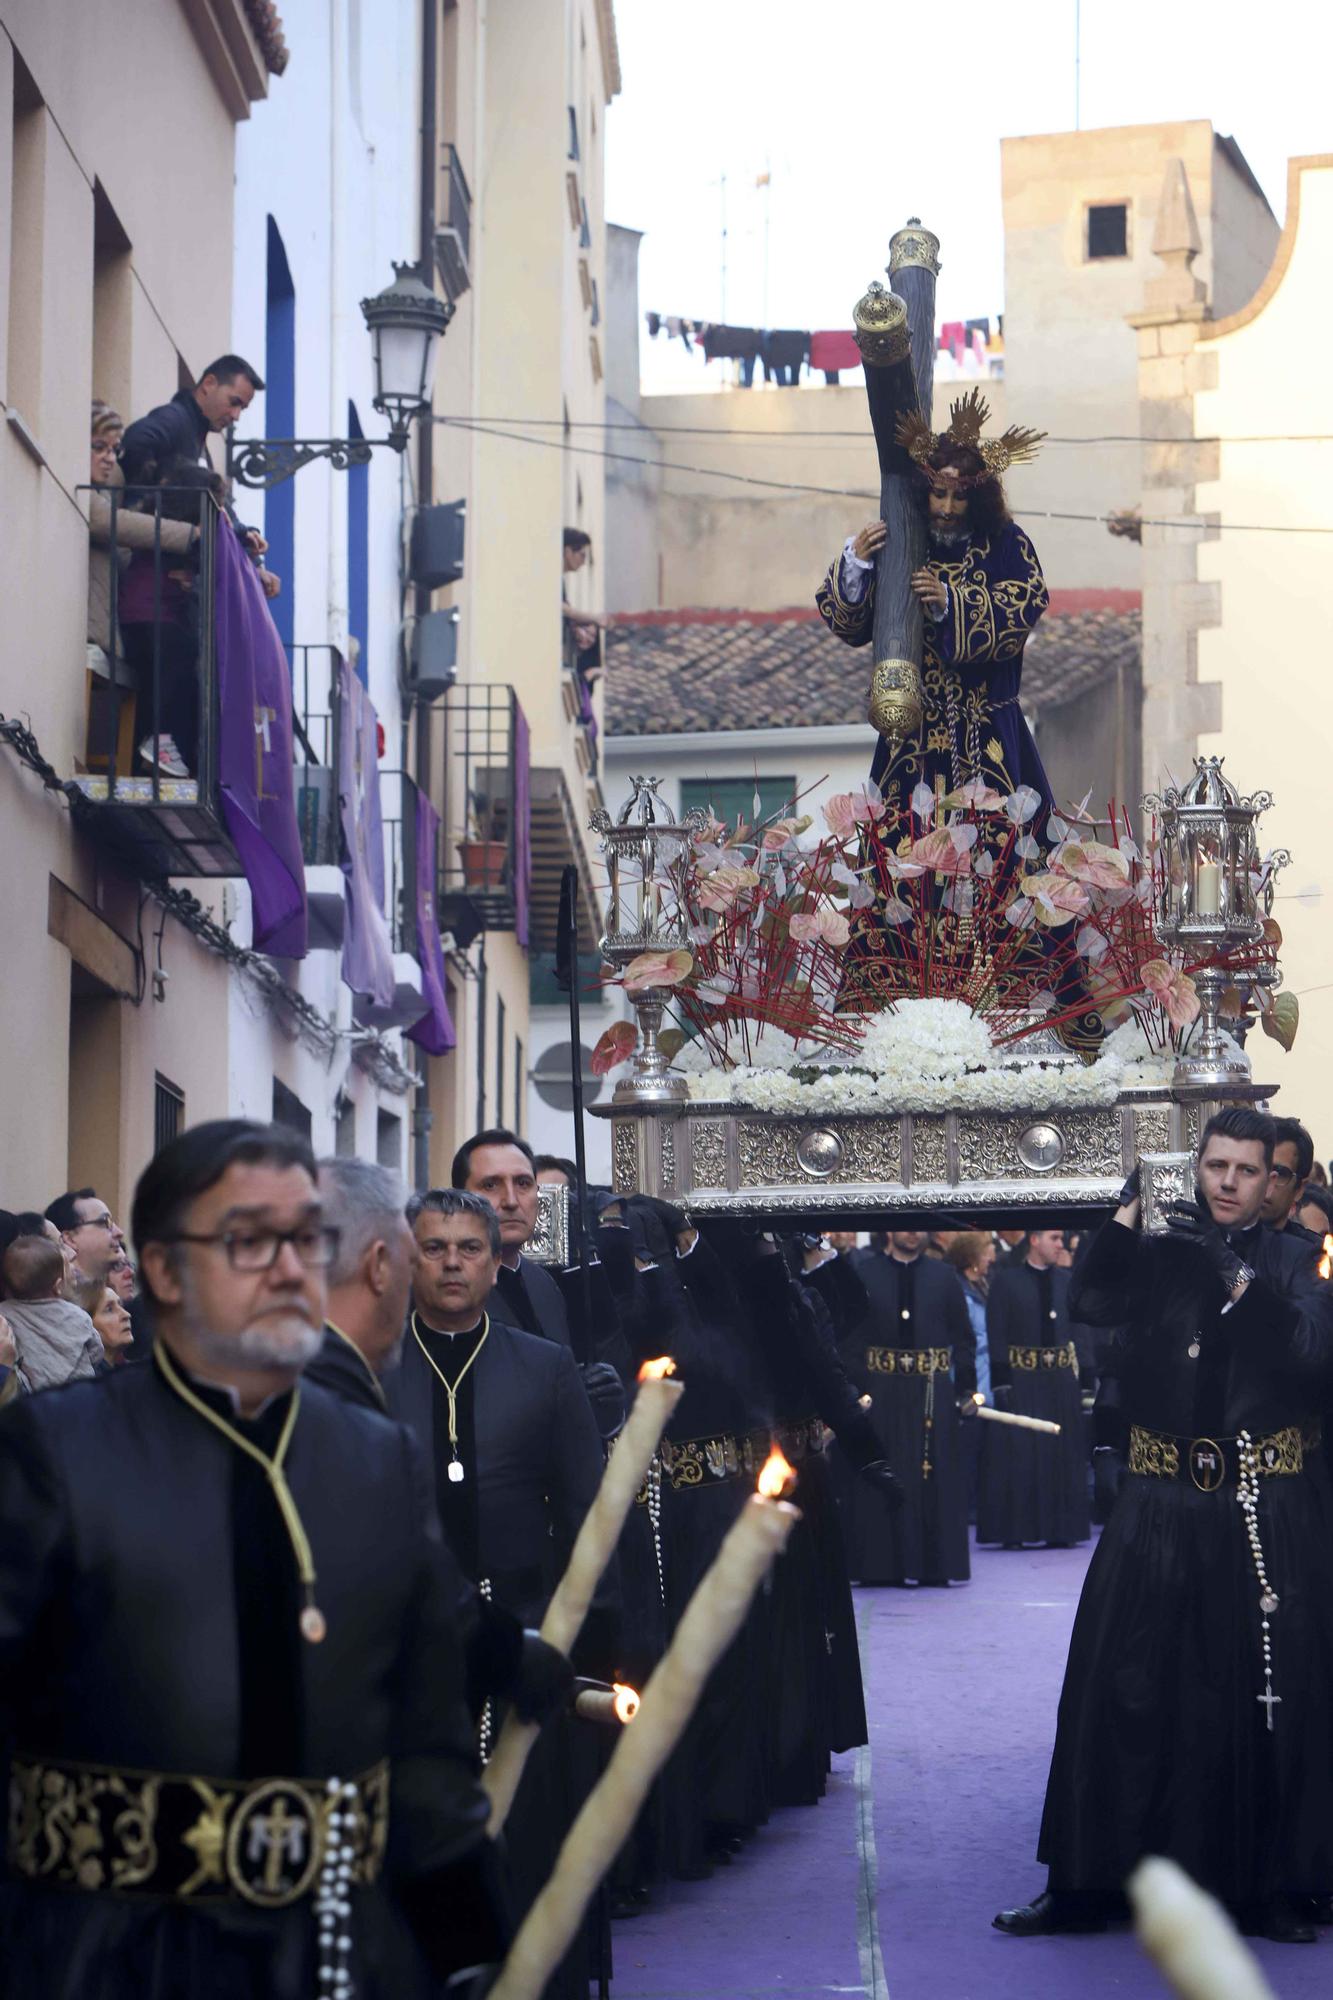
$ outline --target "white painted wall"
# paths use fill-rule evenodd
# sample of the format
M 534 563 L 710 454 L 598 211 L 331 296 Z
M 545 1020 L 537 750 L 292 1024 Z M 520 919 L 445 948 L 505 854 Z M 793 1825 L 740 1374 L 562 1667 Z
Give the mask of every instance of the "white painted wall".
M 284 0 L 284 26 L 294 57 L 276 92 L 273 112 L 240 127 L 237 144 L 234 306 L 230 343 L 263 373 L 266 337 L 267 221 L 272 214 L 283 240 L 296 296 L 296 434 L 317 439 L 346 436 L 351 399 L 367 436 L 385 435 L 388 423 L 373 410 L 372 349 L 359 304 L 393 281 L 392 263 L 415 258 L 417 243 L 417 134 L 419 118 L 419 10 L 414 0 L 385 0 L 372 10 L 361 0 Z M 352 1065 L 346 1038 L 330 1060 L 289 1039 L 242 980 L 231 982 L 229 1092 L 236 1113 L 268 1117 L 276 1076 L 311 1110 L 316 1150 L 332 1151 L 336 1100 L 343 1091 L 356 1105 L 357 1151 L 374 1159 L 379 1109 L 402 1118 L 405 1169 L 412 1101 L 382 1089 Z M 396 453 L 380 449 L 370 464 L 369 691 L 386 735 L 381 806 L 386 820 L 399 814 L 395 772 L 400 764 L 399 634 L 401 619 L 400 552 L 409 468 Z M 282 588 L 293 595 L 295 644 L 348 646 L 347 476 L 324 461 L 306 466 L 295 478 L 295 567 Z M 312 953 L 293 973 L 300 992 L 348 1034 L 352 997 L 339 978 L 338 952 Z M 266 396 L 258 394 L 237 435 L 267 436 Z M 239 494 L 241 518 L 263 524 L 263 495 Z M 248 892 L 241 882 L 239 937 L 248 927 Z

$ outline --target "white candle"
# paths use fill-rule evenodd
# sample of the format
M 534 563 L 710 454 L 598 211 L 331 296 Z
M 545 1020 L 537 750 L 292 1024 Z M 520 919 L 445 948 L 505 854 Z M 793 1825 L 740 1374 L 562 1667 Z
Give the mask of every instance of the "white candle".
M 589 1902 L 629 1834 L 651 1786 L 681 1737 L 713 1668 L 741 1626 L 757 1589 L 801 1514 L 792 1505 L 755 1494 L 741 1511 L 684 1613 L 669 1648 L 647 1684 L 633 1726 L 622 1730 L 606 1772 L 583 1806 L 563 1844 L 553 1874 L 524 1919 L 490 2000 L 537 2000 L 573 1938 Z
M 548 1606 L 540 1630 L 542 1638 L 568 1655 L 578 1636 L 599 1583 L 611 1559 L 665 1429 L 684 1390 L 684 1383 L 664 1376 L 641 1377 L 634 1403 L 610 1454 L 597 1495 L 581 1527 L 564 1574 Z M 490 1834 L 494 1838 L 503 1826 L 513 1802 L 528 1754 L 540 1731 L 538 1725 L 521 1723 L 511 1711 L 507 1716 L 481 1782 L 491 1801 Z
M 1013 1412 L 999 1410 L 983 1404 L 978 1406 L 975 1413 L 978 1417 L 986 1421 L 1059 1436 L 1062 1427 L 1058 1423 Z
M 1221 910 L 1221 869 L 1217 862 L 1209 861 L 1199 864 L 1196 880 L 1195 915 L 1201 918 L 1219 917 Z
M 1177 1864 L 1167 1859 L 1151 1857 L 1139 1864 L 1127 1883 L 1138 1939 L 1182 2000 L 1275 2000 L 1274 1992 L 1220 1904 L 1198 1887 Z

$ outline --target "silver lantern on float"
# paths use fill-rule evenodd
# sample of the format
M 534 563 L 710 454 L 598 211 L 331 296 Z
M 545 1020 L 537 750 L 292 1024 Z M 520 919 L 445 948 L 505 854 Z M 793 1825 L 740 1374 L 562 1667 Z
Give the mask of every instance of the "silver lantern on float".
M 1271 909 L 1275 872 L 1291 858 L 1283 850 L 1262 861 L 1257 842 L 1257 821 L 1274 800 L 1266 789 L 1243 797 L 1222 771 L 1222 757 L 1196 757 L 1194 776 L 1184 785 L 1145 796 L 1142 806 L 1156 816 L 1159 843 L 1152 930 L 1162 948 L 1190 958 L 1224 959 L 1229 953 L 1257 946 L 1263 939 L 1264 921 Z M 1249 1080 L 1249 1062 L 1228 1041 L 1219 1022 L 1222 997 L 1234 976 L 1223 964 L 1206 964 L 1191 973 L 1200 999 L 1200 1019 L 1176 1065 L 1173 1085 L 1195 1091 L 1223 1090 Z
M 592 813 L 589 826 L 601 836 L 608 886 L 605 925 L 598 947 L 608 968 L 623 974 L 636 957 L 648 952 L 668 953 L 690 948 L 684 893 L 684 875 L 691 839 L 707 822 L 696 808 L 677 824 L 661 798 L 657 780 L 633 777 L 631 793 L 614 821 L 603 808 Z M 616 1086 L 613 1103 L 655 1105 L 685 1103 L 689 1094 L 686 1078 L 672 1069 L 658 1041 L 671 988 L 651 987 L 627 994 L 636 1015 L 640 1038 L 629 1075 Z

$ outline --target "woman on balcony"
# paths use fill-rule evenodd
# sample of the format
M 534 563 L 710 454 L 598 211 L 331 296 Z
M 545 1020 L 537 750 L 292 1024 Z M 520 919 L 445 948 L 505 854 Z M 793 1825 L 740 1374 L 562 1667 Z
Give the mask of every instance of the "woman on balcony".
M 152 517 L 129 505 L 118 454 L 125 423 L 121 415 L 106 402 L 94 400 L 91 409 L 91 446 L 89 516 L 90 547 L 87 627 L 88 667 L 96 685 L 105 681 L 110 698 L 110 718 L 98 714 L 102 704 L 94 701 L 90 711 L 89 752 L 99 757 L 114 751 L 117 719 L 124 678 L 117 670 L 120 648 L 112 612 L 112 565 L 114 561 L 122 585 L 134 552 L 146 553 L 150 571 L 156 530 Z M 199 534 L 197 522 L 162 518 L 161 543 L 164 558 L 185 562 Z M 136 720 L 151 728 L 151 708 L 143 708 Z M 119 605 L 121 627 L 126 622 L 123 596 Z M 158 745 L 165 755 L 165 738 Z M 141 754 L 153 746 L 143 744 Z

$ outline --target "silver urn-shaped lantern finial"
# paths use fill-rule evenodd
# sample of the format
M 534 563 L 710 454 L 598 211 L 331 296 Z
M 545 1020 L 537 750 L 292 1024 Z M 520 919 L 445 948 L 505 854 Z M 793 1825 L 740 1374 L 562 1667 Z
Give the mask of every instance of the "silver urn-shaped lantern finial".
M 1243 797 L 1223 773 L 1221 756 L 1195 757 L 1195 775 L 1184 785 L 1145 796 L 1144 808 L 1156 815 L 1159 847 L 1153 931 L 1164 948 L 1192 958 L 1216 957 L 1259 944 L 1272 900 L 1274 874 L 1290 857 L 1283 851 L 1262 862 L 1257 843 L 1257 819 L 1274 801 L 1266 790 Z M 1248 1081 L 1248 1063 L 1229 1046 L 1219 1024 L 1220 1002 L 1233 976 L 1220 964 L 1202 966 L 1193 975 L 1200 1001 L 1200 1019 L 1188 1050 L 1177 1059 L 1175 1086 L 1203 1091 Z
M 683 892 L 683 871 L 689 842 L 706 820 L 696 809 L 676 824 L 661 797 L 656 779 L 633 777 L 631 794 L 614 821 L 604 809 L 594 811 L 589 824 L 601 837 L 608 887 L 604 934 L 598 944 L 606 965 L 622 973 L 642 953 L 675 951 L 689 947 Z M 658 1041 L 670 989 L 655 986 L 630 993 L 641 1037 L 629 1076 L 616 1085 L 614 1103 L 671 1104 L 688 1100 L 688 1085 L 682 1074 L 672 1071 Z

